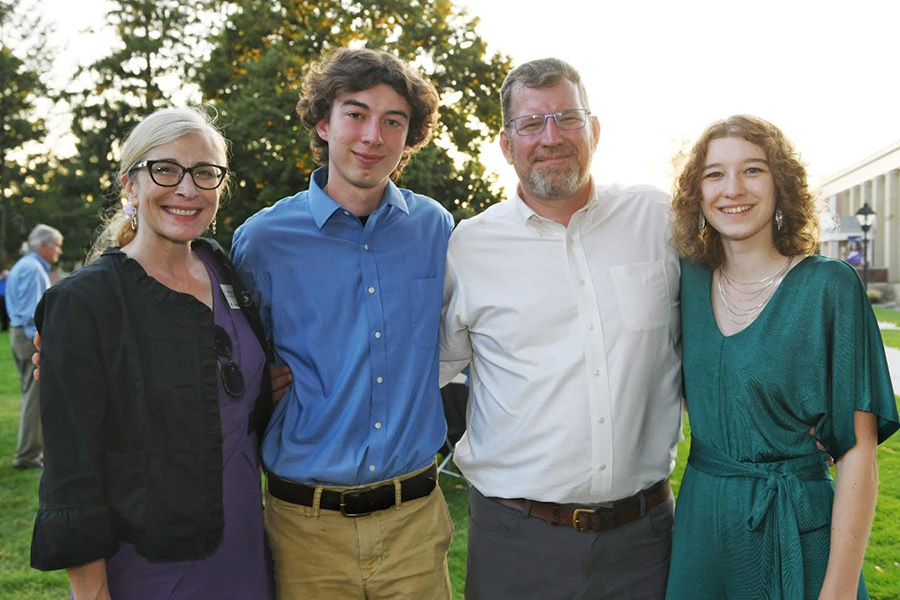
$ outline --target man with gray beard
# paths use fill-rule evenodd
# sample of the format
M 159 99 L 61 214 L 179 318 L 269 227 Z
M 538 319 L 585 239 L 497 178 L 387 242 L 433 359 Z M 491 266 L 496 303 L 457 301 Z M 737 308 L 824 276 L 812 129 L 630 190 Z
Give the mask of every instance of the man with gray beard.
M 441 338 L 441 384 L 468 365 L 471 385 L 467 432 L 456 447 L 455 460 L 472 485 L 470 493 L 467 599 L 520 598 L 663 599 L 668 571 L 674 503 L 668 483 L 680 434 L 681 387 L 678 259 L 667 243 L 668 203 L 666 194 L 651 187 L 596 187 L 588 170 L 601 133 L 577 70 L 560 59 L 529 61 L 509 73 L 501 89 L 504 125 L 500 141 L 504 155 L 519 177 L 517 195 L 460 224 L 451 237 L 447 256 Z

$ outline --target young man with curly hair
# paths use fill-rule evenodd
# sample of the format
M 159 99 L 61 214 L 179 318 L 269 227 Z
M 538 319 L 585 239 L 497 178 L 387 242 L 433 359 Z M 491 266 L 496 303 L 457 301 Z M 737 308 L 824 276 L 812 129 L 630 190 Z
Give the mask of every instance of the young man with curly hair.
M 446 245 L 453 225 L 452 216 L 435 201 L 393 184 L 411 154 L 427 142 L 436 119 L 438 96 L 433 86 L 406 64 L 388 53 L 363 49 L 339 49 L 312 67 L 305 79 L 297 111 L 310 133 L 314 155 L 322 167 L 312 173 L 309 188 L 253 215 L 234 235 L 233 254 L 238 271 L 260 306 L 265 327 L 278 357 L 290 368 L 293 383 L 277 405 L 262 445 L 268 483 L 266 525 L 273 552 L 278 598 L 450 598 L 446 553 L 453 532 L 448 510 L 436 480 L 434 457 L 444 438 L 445 425 L 438 385 L 438 334 Z

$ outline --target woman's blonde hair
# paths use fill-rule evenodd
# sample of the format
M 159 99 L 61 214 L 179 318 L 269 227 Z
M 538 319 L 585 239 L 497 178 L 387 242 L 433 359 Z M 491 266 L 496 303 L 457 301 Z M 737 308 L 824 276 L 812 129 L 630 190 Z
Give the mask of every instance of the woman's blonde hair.
M 672 204 L 672 245 L 680 256 L 712 270 L 721 265 L 724 257 L 721 239 L 717 231 L 708 226 L 701 228 L 702 176 L 710 141 L 730 137 L 741 138 L 761 148 L 765 153 L 774 182 L 776 208 L 781 210 L 783 217 L 781 229 L 772 224 L 775 248 L 784 256 L 814 253 L 818 247 L 820 230 L 817 201 L 809 191 L 806 170 L 792 145 L 777 127 L 758 117 L 747 115 L 735 115 L 709 125 L 693 147 L 684 166 L 676 180 Z
M 170 143 L 187 135 L 196 134 L 203 136 L 209 141 L 215 152 L 214 160 L 220 165 L 227 166 L 228 142 L 215 124 L 211 117 L 199 108 L 188 107 L 186 108 L 166 108 L 157 110 L 143 119 L 129 133 L 122 146 L 120 164 L 116 181 L 117 196 L 121 198 L 123 177 L 131 177 L 133 167 L 153 148 Z M 131 216 L 125 213 L 121 202 L 117 202 L 104 219 L 101 231 L 96 238 L 88 257 L 88 263 L 97 259 L 107 247 L 115 246 L 123 247 L 133 240 L 136 232 L 131 225 Z M 230 173 L 227 173 L 223 185 L 223 196 L 228 189 Z

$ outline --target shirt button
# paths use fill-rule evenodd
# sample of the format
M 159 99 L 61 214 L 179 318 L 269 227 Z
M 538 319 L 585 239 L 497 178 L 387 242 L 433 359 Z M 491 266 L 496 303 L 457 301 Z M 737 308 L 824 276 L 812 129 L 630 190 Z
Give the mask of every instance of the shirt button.
M 374 336 L 376 339 L 380 339 L 381 337 L 381 333 L 380 331 L 376 331 L 374 334 Z
M 349 211 L 344 210 L 343 213 L 346 216 L 350 216 L 350 215 Z
M 369 288 L 368 286 L 368 293 L 370 294 L 374 294 L 376 290 L 375 289 L 375 288 L 370 286 Z
M 587 328 L 588 328 L 589 331 L 594 331 L 595 327 L 593 324 L 589 324 Z
M 601 375 L 601 371 L 599 369 L 595 369 L 593 372 L 593 374 L 595 377 L 599 377 Z
M 376 422 L 374 426 L 376 430 L 377 429 L 381 429 L 382 425 L 380 422 Z
M 376 382 L 380 384 L 383 383 L 383 377 L 380 376 L 376 378 Z
M 600 417 L 599 419 L 599 423 L 602 424 L 606 423 L 605 422 L 605 418 L 604 417 Z
M 580 284 L 578 285 L 584 286 L 586 284 L 586 280 L 582 278 L 583 279 L 579 279 L 578 283 Z
M 370 464 L 369 469 L 370 472 L 374 472 L 376 470 L 376 466 L 375 465 L 371 465 Z
M 600 465 L 600 471 L 605 471 L 606 469 L 606 465 L 604 464 L 602 465 Z M 374 470 L 374 467 L 370 467 L 370 470 Z
M 368 244 L 364 244 L 363 247 L 364 250 L 367 251 L 369 250 L 369 246 Z

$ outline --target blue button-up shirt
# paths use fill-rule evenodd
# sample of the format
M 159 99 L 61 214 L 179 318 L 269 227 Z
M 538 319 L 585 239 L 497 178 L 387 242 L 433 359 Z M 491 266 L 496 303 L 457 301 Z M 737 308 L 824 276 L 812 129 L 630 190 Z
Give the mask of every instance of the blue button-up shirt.
M 24 327 L 27 338 L 32 339 L 36 332 L 34 320 L 34 313 L 37 305 L 44 293 L 51 285 L 49 274 L 51 266 L 49 262 L 33 251 L 28 253 L 15 263 L 8 276 L 5 299 L 6 306 L 12 327 Z
M 291 368 L 294 383 L 276 406 L 262 445 L 264 465 L 277 475 L 309 484 L 359 485 L 395 477 L 428 465 L 443 442 L 446 429 L 438 383 L 438 339 L 446 249 L 453 222 L 451 215 L 434 200 L 388 184 L 381 204 L 364 223 L 326 194 L 327 168 L 314 171 L 309 190 L 282 200 L 251 217 L 235 233 L 232 250 L 235 265 L 243 282 L 255 295 L 267 333 L 280 360 Z

